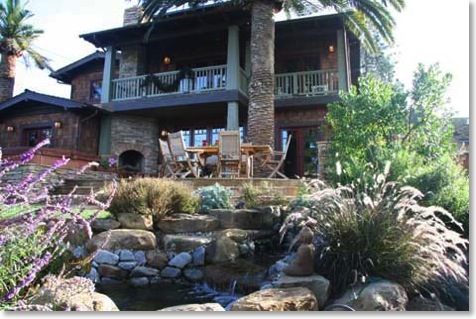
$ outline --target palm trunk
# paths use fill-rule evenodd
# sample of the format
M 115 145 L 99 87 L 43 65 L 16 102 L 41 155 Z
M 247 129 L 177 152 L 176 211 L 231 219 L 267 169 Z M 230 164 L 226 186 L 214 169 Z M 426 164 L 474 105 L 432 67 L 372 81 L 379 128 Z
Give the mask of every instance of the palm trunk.
M 274 46 L 275 32 L 273 16 L 274 2 L 270 0 L 254 0 L 252 5 L 251 16 L 251 76 L 249 88 L 249 101 L 247 134 L 248 140 L 254 144 L 268 144 L 274 147 L 274 87 L 275 83 L 274 74 Z
M 17 56 L 4 53 L 3 52 L 1 56 L 0 67 L 0 102 L 4 101 L 13 97 L 13 93 L 15 80 Z

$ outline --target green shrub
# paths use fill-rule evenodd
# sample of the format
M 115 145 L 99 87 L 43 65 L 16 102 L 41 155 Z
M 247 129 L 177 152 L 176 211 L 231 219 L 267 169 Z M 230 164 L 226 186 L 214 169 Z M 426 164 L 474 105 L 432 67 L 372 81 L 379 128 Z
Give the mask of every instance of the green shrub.
M 268 182 L 264 181 L 256 185 L 251 182 L 247 182 L 242 185 L 241 190 L 241 194 L 239 200 L 243 202 L 246 208 L 251 208 L 263 206 L 276 205 L 286 205 L 288 202 L 281 193 L 274 191 Z
M 133 213 L 141 215 L 152 215 L 156 221 L 169 214 L 176 213 L 195 213 L 198 206 L 198 197 L 194 195 L 190 187 L 182 183 L 173 180 L 149 178 L 141 178 L 129 180 L 121 180 L 109 210 L 114 215 L 122 213 Z
M 330 280 L 334 295 L 338 295 L 347 289 L 352 280 L 355 271 L 368 277 L 380 277 L 399 283 L 412 293 L 416 290 L 427 289 L 437 291 L 439 285 L 438 280 L 442 281 L 449 277 L 460 283 L 467 284 L 468 278 L 463 264 L 466 259 L 464 248 L 469 244 L 461 235 L 446 227 L 440 216 L 455 222 L 452 216 L 442 208 L 420 206 L 417 201 L 423 194 L 416 189 L 408 186 L 401 186 L 395 182 L 386 182 L 386 175 L 376 175 L 371 184 L 343 186 L 336 188 L 326 188 L 316 191 L 311 195 L 314 205 L 311 210 L 311 215 L 306 222 L 300 222 L 312 227 L 319 239 L 316 254 L 316 271 Z M 287 218 L 299 220 L 292 214 Z
M 210 209 L 227 209 L 232 208 L 231 201 L 232 191 L 221 185 L 217 183 L 214 185 L 208 186 L 198 189 L 197 192 L 200 198 L 200 204 L 199 213 L 206 213 L 210 211 Z

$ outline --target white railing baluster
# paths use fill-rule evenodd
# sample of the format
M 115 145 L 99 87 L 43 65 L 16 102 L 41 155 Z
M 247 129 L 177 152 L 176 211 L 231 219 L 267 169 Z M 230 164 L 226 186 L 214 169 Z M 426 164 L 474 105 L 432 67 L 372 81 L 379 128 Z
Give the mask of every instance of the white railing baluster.
M 291 95 L 304 95 L 309 96 L 313 95 L 336 94 L 338 91 L 338 75 L 337 70 L 333 69 L 325 70 L 309 71 L 277 74 L 275 76 L 275 93 L 276 97 L 288 97 Z

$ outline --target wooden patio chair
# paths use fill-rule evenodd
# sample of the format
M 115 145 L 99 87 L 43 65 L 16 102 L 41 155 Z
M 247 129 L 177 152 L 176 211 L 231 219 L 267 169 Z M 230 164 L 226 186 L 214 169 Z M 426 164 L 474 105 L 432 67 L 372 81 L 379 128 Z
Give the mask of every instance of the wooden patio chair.
M 189 154 L 186 150 L 185 143 L 183 137 L 182 130 L 177 132 L 171 133 L 168 134 L 168 143 L 170 147 L 172 158 L 176 165 L 181 166 L 181 170 L 174 173 L 175 177 L 179 177 L 183 178 L 188 176 L 191 174 L 195 177 L 199 177 L 199 164 L 197 159 L 190 158 Z
M 161 154 L 161 165 L 159 169 L 159 177 L 172 178 L 179 177 L 180 173 L 184 168 L 184 166 L 178 163 L 174 160 L 167 140 L 159 139 L 159 146 Z
M 239 177 L 241 169 L 242 157 L 240 143 L 241 143 L 239 131 L 220 131 L 219 136 L 218 168 L 218 177 Z
M 277 177 L 276 174 L 285 179 L 289 178 L 280 171 L 280 170 L 285 160 L 289 147 L 291 140 L 292 135 L 288 135 L 288 137 L 287 142 L 283 151 L 278 151 L 274 150 L 272 154 L 264 160 L 261 166 L 267 167 L 267 168 L 271 169 L 272 172 L 266 177 L 269 178 Z

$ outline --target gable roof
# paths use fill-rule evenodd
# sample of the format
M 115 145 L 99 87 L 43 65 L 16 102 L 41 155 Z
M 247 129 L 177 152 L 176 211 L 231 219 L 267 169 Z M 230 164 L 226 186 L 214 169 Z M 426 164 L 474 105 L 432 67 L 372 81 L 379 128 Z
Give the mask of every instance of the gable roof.
M 66 110 L 92 109 L 96 108 L 99 109 L 101 108 L 89 104 L 76 102 L 65 98 L 49 95 L 39 93 L 26 89 L 24 92 L 9 99 L 5 101 L 0 103 L 0 112 L 6 109 L 21 103 L 32 101 L 39 102 L 54 106 L 60 107 Z
M 94 63 L 102 63 L 105 58 L 105 52 L 95 51 L 95 52 L 82 58 L 51 73 L 49 76 L 65 83 L 71 84 L 72 79 L 76 74 L 81 72 L 86 67 L 94 65 Z M 119 54 L 117 54 L 116 57 L 117 63 L 119 60 Z

